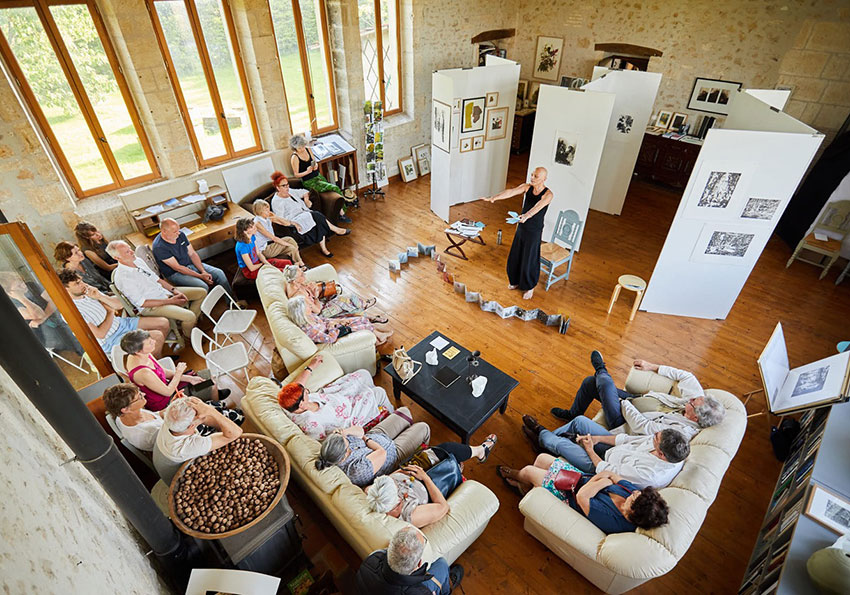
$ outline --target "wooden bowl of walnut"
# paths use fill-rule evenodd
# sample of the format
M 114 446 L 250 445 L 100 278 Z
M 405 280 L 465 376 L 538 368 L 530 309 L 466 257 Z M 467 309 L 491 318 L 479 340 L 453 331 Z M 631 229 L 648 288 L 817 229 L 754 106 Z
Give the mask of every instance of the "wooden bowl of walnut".
M 287 453 L 279 443 L 265 435 L 246 433 L 236 440 L 208 454 L 186 462 L 178 471 L 171 483 L 168 500 L 171 519 L 181 531 L 193 537 L 210 540 L 233 536 L 260 522 L 279 502 L 287 486 L 290 474 L 290 465 Z

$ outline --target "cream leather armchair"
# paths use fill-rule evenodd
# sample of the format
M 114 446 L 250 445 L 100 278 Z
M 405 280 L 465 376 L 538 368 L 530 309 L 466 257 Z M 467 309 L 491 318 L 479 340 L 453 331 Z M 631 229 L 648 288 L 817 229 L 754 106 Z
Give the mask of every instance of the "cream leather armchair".
M 373 377 L 376 372 L 376 336 L 370 331 L 362 330 L 353 332 L 331 344 L 316 344 L 296 325 L 288 317 L 288 301 L 285 290 L 285 284 L 282 272 L 270 265 L 265 265 L 261 269 L 256 280 L 257 289 L 279 353 L 287 369 L 294 370 L 319 351 L 323 354 L 332 354 L 346 374 L 359 369 L 366 369 Z M 330 264 L 323 264 L 306 271 L 306 277 L 311 281 L 338 281 L 337 273 Z
M 622 593 L 671 570 L 688 550 L 717 494 L 723 476 L 739 446 L 746 428 L 746 412 L 740 400 L 729 392 L 709 388 L 705 393 L 716 397 L 726 409 L 726 416 L 720 424 L 702 430 L 691 440 L 691 452 L 680 472 L 669 486 L 660 490 L 669 507 L 669 523 L 654 530 L 639 529 L 635 532 L 607 535 L 598 529 L 583 516 L 542 488 L 535 488 L 520 501 L 519 508 L 525 517 L 524 528 L 595 585 L 607 593 Z M 624 389 L 633 394 L 645 394 L 648 390 L 677 394 L 675 382 L 655 373 L 631 369 Z M 656 409 L 659 401 L 648 397 L 638 397 L 632 401 L 641 412 Z M 601 413 L 593 420 L 605 426 Z
M 277 403 L 278 386 L 268 378 L 253 377 L 241 402 L 244 413 L 260 431 L 281 443 L 290 456 L 292 476 L 307 493 L 361 558 L 365 558 L 372 552 L 386 547 L 392 535 L 408 523 L 402 520 L 370 511 L 364 491 L 351 483 L 342 470 L 336 467 L 318 471 L 314 466 L 320 450 L 320 443 L 307 436 L 289 418 Z M 428 541 L 423 559 L 430 562 L 442 556 L 451 564 L 477 539 L 499 507 L 499 500 L 487 487 L 475 481 L 469 480 L 460 485 L 448 499 L 451 509 L 449 514 L 438 522 L 424 528 Z M 323 353 L 324 361 L 316 368 L 307 381 L 307 390 L 315 390 L 341 376 L 344 372 L 334 357 Z M 309 362 L 305 363 L 290 374 L 284 382 L 290 382 Z

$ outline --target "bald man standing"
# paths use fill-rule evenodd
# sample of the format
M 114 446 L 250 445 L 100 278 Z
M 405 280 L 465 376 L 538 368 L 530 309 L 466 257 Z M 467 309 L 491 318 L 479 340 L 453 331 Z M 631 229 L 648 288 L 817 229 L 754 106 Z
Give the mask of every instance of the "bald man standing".
M 175 286 L 188 287 L 196 287 L 207 290 L 215 285 L 221 285 L 229 295 L 233 295 L 230 284 L 224 272 L 220 269 L 211 265 L 203 263 L 200 257 L 191 245 L 186 236 L 180 229 L 179 223 L 175 219 L 167 218 L 160 222 L 160 233 L 154 240 L 152 246 L 153 253 L 161 274 L 165 279 Z
M 531 174 L 530 183 L 525 183 L 511 189 L 507 189 L 493 196 L 481 198 L 491 203 L 525 193 L 520 217 L 507 261 L 507 273 L 509 281 L 509 289 L 520 289 L 524 291 L 523 299 L 531 299 L 534 289 L 538 282 L 540 273 L 540 246 L 546 211 L 553 198 L 553 193 L 545 185 L 548 172 L 544 167 L 537 167 Z

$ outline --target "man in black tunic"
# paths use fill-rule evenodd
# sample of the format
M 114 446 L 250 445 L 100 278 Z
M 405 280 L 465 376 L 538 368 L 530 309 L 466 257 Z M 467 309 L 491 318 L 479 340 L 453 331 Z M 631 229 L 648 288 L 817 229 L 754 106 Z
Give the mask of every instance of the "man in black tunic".
M 493 196 L 482 198 L 491 203 L 525 193 L 520 217 L 507 261 L 507 273 L 509 281 L 509 289 L 520 289 L 524 291 L 523 299 L 530 299 L 538 282 L 540 273 L 540 246 L 546 211 L 554 193 L 545 186 L 548 172 L 544 167 L 537 167 L 531 174 L 530 183 L 524 183 L 514 188 L 505 190 Z

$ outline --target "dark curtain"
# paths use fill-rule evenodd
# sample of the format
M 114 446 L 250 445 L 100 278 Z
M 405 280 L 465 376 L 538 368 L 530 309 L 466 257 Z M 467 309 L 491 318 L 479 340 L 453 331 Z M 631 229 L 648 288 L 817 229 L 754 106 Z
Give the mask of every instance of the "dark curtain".
M 850 130 L 835 138 L 818 160 L 791 200 L 774 232 L 793 249 L 802 238 L 829 198 L 850 170 Z

